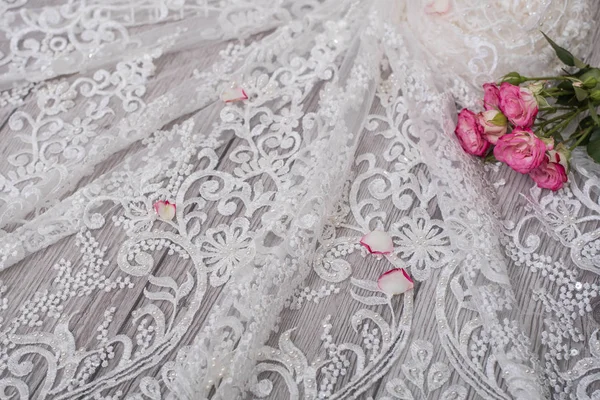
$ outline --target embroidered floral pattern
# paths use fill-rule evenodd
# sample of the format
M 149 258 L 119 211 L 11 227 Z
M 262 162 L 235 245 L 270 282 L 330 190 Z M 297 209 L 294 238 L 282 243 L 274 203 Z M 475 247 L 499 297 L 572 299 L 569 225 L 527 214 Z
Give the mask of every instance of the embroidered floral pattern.
M 248 235 L 249 222 L 244 219 L 237 219 L 229 226 L 222 225 L 214 229 L 210 229 L 206 231 L 207 240 L 200 246 L 200 250 L 206 254 L 205 262 L 208 266 L 209 270 L 213 271 L 211 277 L 211 284 L 215 286 L 219 286 L 228 280 L 230 275 L 238 268 L 240 268 L 247 264 L 253 257 L 255 253 L 254 243 L 251 236 Z

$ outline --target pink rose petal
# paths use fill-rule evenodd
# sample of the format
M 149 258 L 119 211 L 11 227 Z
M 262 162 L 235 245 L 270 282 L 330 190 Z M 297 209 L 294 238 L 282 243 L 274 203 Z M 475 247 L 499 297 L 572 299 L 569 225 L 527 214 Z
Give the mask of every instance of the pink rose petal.
M 392 239 L 386 232 L 375 230 L 362 237 L 360 244 L 366 247 L 368 251 L 372 254 L 381 254 L 386 255 L 391 254 L 394 248 Z
M 483 83 L 484 95 L 484 106 L 485 110 L 498 110 L 499 108 L 500 96 L 500 92 L 498 86 L 494 83 Z
M 546 154 L 547 144 L 535 135 L 535 133 L 529 129 L 521 128 L 515 128 L 511 133 L 500 137 L 497 141 L 493 151 L 494 155 L 498 161 L 506 163 L 514 170 L 523 174 L 527 174 L 539 167 L 546 160 Z
M 224 90 L 221 95 L 221 99 L 226 103 L 244 100 L 248 99 L 248 97 L 246 93 L 243 88 L 237 86 L 235 87 L 229 88 Z
M 166 220 L 171 220 L 175 217 L 176 209 L 176 205 L 167 201 L 157 201 L 153 206 L 155 211 L 160 218 Z
M 425 12 L 428 14 L 444 14 L 448 12 L 450 8 L 450 0 L 432 0 L 427 4 L 425 8 Z
M 567 174 L 564 166 L 559 163 L 551 162 L 548 160 L 541 164 L 538 168 L 529 173 L 529 176 L 536 182 L 538 187 L 555 191 L 561 189 L 568 180 Z
M 502 112 L 514 126 L 524 128 L 530 128 L 534 125 L 539 109 L 537 101 L 533 93 L 527 88 L 511 84 L 507 82 L 503 82 L 499 89 L 499 95 L 500 101 L 498 105 Z
M 378 286 L 381 291 L 387 295 L 390 296 L 398 295 L 410 290 L 414 287 L 413 281 L 403 268 L 397 268 L 386 272 L 378 278 Z
M 548 153 L 549 162 L 557 163 L 562 165 L 566 172 L 570 171 L 569 170 L 569 161 L 571 157 L 571 153 L 569 149 L 568 149 L 561 143 L 554 149 L 549 150 Z
M 476 114 L 470 110 L 466 109 L 462 109 L 458 115 L 457 126 L 456 124 L 455 133 L 462 148 L 469 154 L 481 157 L 485 156 L 491 144 L 484 136 L 484 130 L 480 123 Z

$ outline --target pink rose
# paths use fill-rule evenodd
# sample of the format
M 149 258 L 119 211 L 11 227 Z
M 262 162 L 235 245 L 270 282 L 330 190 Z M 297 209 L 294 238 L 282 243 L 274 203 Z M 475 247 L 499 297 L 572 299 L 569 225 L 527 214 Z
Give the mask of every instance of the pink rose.
M 496 144 L 497 140 L 499 138 L 507 133 L 508 126 L 508 122 L 506 117 L 500 112 L 496 110 L 488 110 L 478 114 L 478 120 L 479 124 L 482 128 L 482 134 L 485 139 L 492 144 Z
M 503 136 L 499 138 L 494 149 L 494 155 L 499 161 L 504 162 L 517 172 L 527 174 L 541 165 L 545 159 L 546 144 L 534 134 L 531 130 L 527 129 L 515 128 L 512 133 Z
M 499 89 L 500 97 L 499 108 L 506 116 L 511 123 L 518 127 L 528 128 L 532 126 L 538 113 L 538 106 L 534 95 L 529 89 L 513 85 L 507 82 L 503 82 Z
M 569 169 L 569 160 L 571 156 L 570 150 L 565 147 L 561 142 L 555 149 L 551 149 L 548 152 L 548 158 L 550 162 L 555 163 L 562 165 L 567 173 Z
M 484 93 L 484 108 L 487 110 L 495 110 L 499 109 L 500 93 L 499 89 L 496 84 L 492 83 L 486 83 L 483 85 Z
M 491 144 L 485 140 L 482 135 L 483 130 L 478 121 L 476 114 L 466 108 L 460 111 L 458 118 L 458 122 L 455 131 L 455 133 L 463 149 L 469 154 L 480 156 L 484 156 Z
M 536 183 L 538 187 L 555 191 L 561 189 L 568 178 L 567 177 L 565 168 L 559 163 L 552 162 L 546 159 L 540 166 L 529 173 L 529 175 Z

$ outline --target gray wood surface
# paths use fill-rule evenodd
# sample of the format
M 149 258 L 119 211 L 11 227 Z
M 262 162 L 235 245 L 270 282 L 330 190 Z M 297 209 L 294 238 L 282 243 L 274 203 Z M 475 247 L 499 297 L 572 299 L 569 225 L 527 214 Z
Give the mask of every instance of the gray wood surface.
M 133 278 L 134 289 L 115 294 L 100 292 L 82 297 L 65 310 L 64 314 L 75 314 L 69 323 L 77 342 L 77 348 L 93 347 L 97 333 L 96 329 L 103 319 L 103 315 L 107 307 L 116 307 L 116 313 L 109 329 L 111 337 L 118 332 L 127 332 L 135 336 L 135 326 L 132 320 L 132 311 L 144 303 L 143 289 L 148 286 L 146 278 Z M 19 310 L 15 305 L 22 304 L 29 300 L 33 293 L 51 289 L 58 271 L 52 267 L 61 259 L 71 260 L 74 265 L 81 261 L 81 255 L 75 244 L 75 237 L 70 237 L 47 249 L 31 256 L 0 274 L 0 279 L 8 288 L 7 295 L 11 305 L 4 316 L 4 321 L 10 321 Z M 309 359 L 318 356 L 321 332 L 310 331 L 317 325 L 304 326 L 303 321 L 324 319 L 327 314 L 335 316 L 333 323 L 337 327 L 335 340 L 339 342 L 355 340 L 356 336 L 347 323 L 358 307 L 350 300 L 348 282 L 340 285 L 342 295 L 325 298 L 319 304 L 309 303 L 298 311 L 285 310 L 281 315 L 280 332 L 297 327 L 291 338 L 298 338 L 297 347 L 307 351 Z M 161 57 L 157 62 L 157 79 L 150 84 L 148 99 L 154 98 L 189 76 L 194 68 L 212 63 L 216 56 L 216 47 Z M 425 300 L 435 292 L 436 279 L 432 279 L 418 285 L 415 291 L 415 303 L 417 310 L 413 324 L 419 330 L 412 332 L 412 338 L 430 341 L 439 352 L 434 357 L 434 361 L 447 362 L 441 349 L 432 308 L 418 308 L 420 303 L 433 307 L 433 302 Z M 123 275 L 115 264 L 117 245 L 125 239 L 123 233 L 100 230 L 95 235 L 101 247 L 107 246 L 106 260 L 112 260 L 105 272 L 107 277 L 114 278 Z M 161 254 L 155 254 L 156 263 L 152 274 L 158 276 L 169 276 L 180 283 L 184 281 L 186 272 L 190 265 L 166 256 L 166 251 Z M 181 346 L 188 345 L 203 326 L 211 304 L 222 295 L 222 288 L 209 287 L 205 305 L 195 318 L 194 326 L 181 341 Z M 508 174 L 504 177 L 518 183 L 500 190 L 506 204 L 524 204 L 518 197 L 531 186 L 526 177 Z M 526 293 L 534 283 L 529 281 L 531 274 L 516 268 L 511 270 L 511 279 L 518 286 L 516 293 Z M 0 128 L 0 160 L 12 152 L 14 142 L 10 129 Z M 115 167 L 123 154 L 119 154 L 103 163 L 82 183 L 90 181 Z M 385 269 L 375 260 L 367 262 L 356 259 L 356 265 L 361 265 L 362 270 L 355 275 L 373 278 L 373 270 Z M 228 162 L 231 149 L 235 148 L 235 138 L 229 144 L 221 148 L 219 170 L 231 171 L 233 164 Z M 220 108 L 216 105 L 202 111 L 204 125 L 195 127 L 200 131 L 207 131 Z M 31 398 L 35 399 L 41 387 L 46 370 L 39 368 L 35 382 L 30 382 Z M 596 30 L 594 42 L 595 48 L 592 63 L 600 64 L 600 30 Z M 216 212 L 207 211 L 209 218 L 206 224 L 216 226 L 227 221 Z M 316 289 L 327 283 L 322 281 L 313 272 L 306 281 L 306 286 Z M 127 393 L 133 392 L 139 383 L 139 378 L 109 392 L 114 394 L 118 390 Z M 367 394 L 376 398 L 386 394 L 383 385 L 374 385 Z M 408 355 L 407 351 L 388 375 L 392 377 L 400 375 L 400 367 Z M 535 320 L 527 324 L 531 330 L 530 337 L 535 338 L 542 322 Z M 34 113 L 36 109 L 35 100 L 30 95 L 22 109 Z M 14 109 L 0 109 L 0 120 L 3 127 Z M 278 384 L 274 398 L 285 399 L 285 390 Z M 140 376 L 158 376 L 160 365 L 149 370 Z M 361 144 L 357 150 L 358 154 L 375 150 Z M 51 332 L 58 321 L 53 324 L 39 328 Z M 277 335 L 273 335 L 270 345 L 277 348 Z M 452 374 L 450 383 L 459 382 L 458 374 Z M 516 216 L 525 212 L 523 208 L 513 210 Z M 140 147 L 134 145 L 128 152 L 133 152 Z M 166 305 L 163 311 L 171 313 Z M 478 398 L 473 393 L 468 398 Z M 600 6 L 597 12 L 600 19 Z M 386 315 L 382 306 L 380 311 Z

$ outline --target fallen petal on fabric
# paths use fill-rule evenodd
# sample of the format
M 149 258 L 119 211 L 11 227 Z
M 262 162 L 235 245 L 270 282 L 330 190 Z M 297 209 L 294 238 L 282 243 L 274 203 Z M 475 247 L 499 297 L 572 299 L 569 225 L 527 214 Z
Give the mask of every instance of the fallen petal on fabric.
M 243 88 L 239 87 L 232 87 L 234 88 L 229 88 L 224 90 L 221 95 L 221 99 L 226 103 L 245 100 L 249 98 Z
M 153 206 L 156 213 L 161 219 L 167 220 L 171 220 L 175 217 L 176 209 L 176 205 L 167 201 L 157 201 Z
M 414 285 L 413 281 L 407 273 L 403 268 L 397 268 L 386 272 L 378 278 L 378 288 L 384 293 L 389 296 L 399 295 L 407 291 L 412 289 Z
M 444 14 L 448 12 L 450 8 L 450 0 L 433 0 L 427 4 L 425 8 L 425 12 L 428 14 Z
M 376 230 L 371 232 L 367 234 L 361 238 L 360 244 L 366 247 L 368 251 L 372 254 L 380 254 L 387 255 L 392 252 L 394 247 L 392 239 L 386 232 Z

